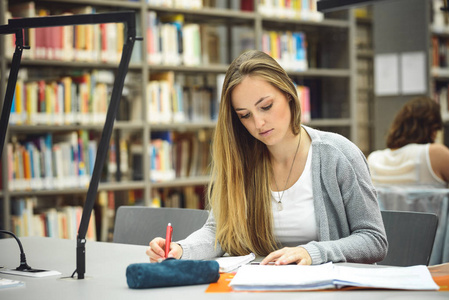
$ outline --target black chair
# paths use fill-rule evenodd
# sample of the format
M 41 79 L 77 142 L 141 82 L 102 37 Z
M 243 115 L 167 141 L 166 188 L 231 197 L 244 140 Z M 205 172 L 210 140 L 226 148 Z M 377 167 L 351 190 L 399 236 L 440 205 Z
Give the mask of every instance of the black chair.
M 428 265 L 432 250 L 438 223 L 438 218 L 435 214 L 418 212 L 392 211 L 381 211 L 384 224 L 389 245 L 387 255 L 384 260 L 377 263 L 381 265 L 401 266 L 422 265 Z
M 177 208 L 155 208 L 139 206 L 120 206 L 117 211 L 114 228 L 113 242 L 117 243 L 141 245 L 148 245 L 151 240 L 156 237 L 161 237 L 165 238 L 167 223 L 171 223 L 173 230 L 173 235 L 172 240 L 177 241 L 185 238 L 190 234 L 203 226 L 207 220 L 209 212 L 205 210 Z

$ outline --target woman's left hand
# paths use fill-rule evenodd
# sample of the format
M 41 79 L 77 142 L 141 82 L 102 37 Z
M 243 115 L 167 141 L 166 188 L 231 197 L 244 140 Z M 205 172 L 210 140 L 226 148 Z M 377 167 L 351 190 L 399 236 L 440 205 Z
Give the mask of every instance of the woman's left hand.
M 312 260 L 308 252 L 302 247 L 285 247 L 281 249 L 274 251 L 262 260 L 261 265 L 265 265 L 271 262 L 277 265 L 285 265 L 294 263 L 300 265 L 312 265 Z

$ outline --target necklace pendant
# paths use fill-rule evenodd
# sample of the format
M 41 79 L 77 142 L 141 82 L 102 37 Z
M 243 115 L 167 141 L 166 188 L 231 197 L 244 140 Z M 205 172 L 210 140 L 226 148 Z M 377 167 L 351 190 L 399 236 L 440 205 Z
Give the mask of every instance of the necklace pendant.
M 282 202 L 278 201 L 280 202 L 277 202 L 277 209 L 278 211 L 282 211 L 283 209 L 283 207 Z

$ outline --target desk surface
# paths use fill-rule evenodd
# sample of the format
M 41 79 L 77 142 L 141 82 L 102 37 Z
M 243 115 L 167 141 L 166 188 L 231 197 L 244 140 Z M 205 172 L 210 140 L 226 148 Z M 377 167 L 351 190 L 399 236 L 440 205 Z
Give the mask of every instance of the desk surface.
M 76 241 L 51 238 L 21 238 L 28 264 L 34 268 L 54 270 L 61 272 L 63 276 L 55 276 L 43 278 L 33 278 L 0 273 L 0 277 L 24 281 L 27 286 L 0 289 L 0 299 L 66 299 L 153 299 L 193 299 L 197 300 L 206 299 L 272 299 L 282 294 L 282 299 L 297 299 L 303 297 L 309 299 L 337 299 L 341 297 L 345 299 L 362 299 L 366 300 L 377 299 L 448 299 L 449 292 L 423 291 L 388 291 L 384 290 L 368 291 L 343 291 L 268 293 L 204 293 L 208 285 L 136 290 L 129 289 L 126 282 L 126 268 L 130 263 L 149 262 L 145 252 L 146 247 L 142 246 L 95 242 L 88 241 L 86 245 L 86 280 L 63 279 L 72 274 L 76 266 Z M 19 266 L 19 249 L 15 240 L 10 238 L 0 240 L 0 265 L 10 269 Z

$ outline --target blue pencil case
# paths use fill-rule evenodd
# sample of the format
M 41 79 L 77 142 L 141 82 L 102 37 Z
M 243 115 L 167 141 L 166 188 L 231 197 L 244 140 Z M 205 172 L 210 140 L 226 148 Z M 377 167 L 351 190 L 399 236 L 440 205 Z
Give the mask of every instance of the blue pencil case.
M 219 278 L 219 264 L 215 261 L 185 260 L 167 259 L 159 263 L 138 263 L 129 265 L 126 270 L 127 283 L 130 289 L 141 289 L 163 287 L 179 286 L 205 284 L 217 282 Z

